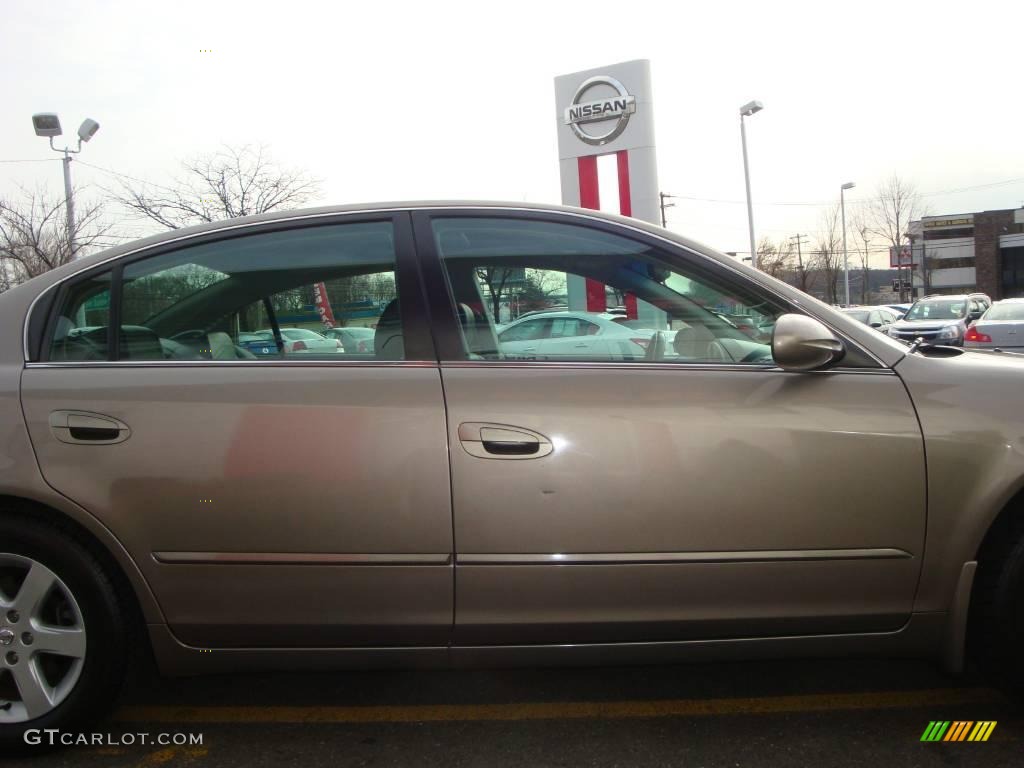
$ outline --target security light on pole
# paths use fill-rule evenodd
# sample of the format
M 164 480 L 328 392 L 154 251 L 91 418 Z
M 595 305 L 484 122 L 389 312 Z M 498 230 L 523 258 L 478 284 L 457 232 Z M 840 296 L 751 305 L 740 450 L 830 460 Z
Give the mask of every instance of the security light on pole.
M 70 155 L 80 153 L 83 142 L 88 142 L 101 127 L 97 121 L 90 119 L 84 120 L 78 129 L 78 137 L 77 148 L 73 150 L 66 146 L 62 150 L 53 146 L 53 138 L 63 135 L 59 118 L 56 113 L 37 113 L 32 116 L 33 127 L 37 136 L 49 138 L 50 149 L 64 154 L 63 163 L 63 169 L 67 215 L 67 231 L 69 245 L 73 253 L 74 247 L 74 210 L 70 166 L 72 159 Z
M 744 167 L 749 233 L 751 266 L 757 269 L 757 260 L 750 182 L 749 168 L 745 126 L 745 118 L 752 116 L 763 109 L 763 105 L 760 101 L 754 100 L 740 107 L 741 127 L 741 137 Z

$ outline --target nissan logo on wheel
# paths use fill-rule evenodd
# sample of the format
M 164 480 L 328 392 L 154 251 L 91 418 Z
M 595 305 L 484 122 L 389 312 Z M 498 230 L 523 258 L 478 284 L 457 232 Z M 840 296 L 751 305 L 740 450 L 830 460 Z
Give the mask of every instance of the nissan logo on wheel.
M 564 121 L 581 141 L 591 145 L 601 146 L 611 142 L 623 133 L 632 114 L 636 112 L 636 100 L 617 79 L 606 76 L 596 76 L 587 79 L 578 88 L 571 104 L 565 111 Z M 596 99 L 584 100 L 587 93 L 599 86 L 604 86 L 613 90 L 615 94 Z M 585 130 L 583 126 L 598 123 L 606 123 L 614 120 L 610 128 L 604 132 L 596 133 Z

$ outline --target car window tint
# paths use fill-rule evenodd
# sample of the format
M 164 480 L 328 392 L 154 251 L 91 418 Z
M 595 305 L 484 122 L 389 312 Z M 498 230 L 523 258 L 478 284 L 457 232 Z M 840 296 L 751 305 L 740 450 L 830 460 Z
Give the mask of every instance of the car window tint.
M 120 336 L 120 358 L 128 360 L 230 360 L 315 359 L 334 361 L 349 359 L 404 359 L 404 347 L 395 276 L 395 255 L 391 222 L 374 222 L 319 226 L 241 237 L 184 248 L 129 264 L 124 268 Z M 323 331 L 349 323 L 367 326 L 374 334 L 373 342 L 348 350 L 340 339 L 324 336 Z
M 775 320 L 783 309 L 742 283 L 730 284 L 646 244 L 590 227 L 526 219 L 453 217 L 433 219 L 435 243 L 443 260 L 466 358 L 492 360 L 517 359 L 538 360 L 753 364 L 772 365 L 770 342 Z M 550 322 L 548 336 L 538 345 L 524 344 L 534 338 L 531 324 L 543 318 Z M 497 335 L 495 323 L 509 324 Z M 530 320 L 518 320 L 529 312 Z
M 110 300 L 111 272 L 107 271 L 73 285 L 68 289 L 52 322 L 51 339 L 49 347 L 49 359 L 53 361 L 103 361 L 108 359 L 108 328 L 110 317 Z

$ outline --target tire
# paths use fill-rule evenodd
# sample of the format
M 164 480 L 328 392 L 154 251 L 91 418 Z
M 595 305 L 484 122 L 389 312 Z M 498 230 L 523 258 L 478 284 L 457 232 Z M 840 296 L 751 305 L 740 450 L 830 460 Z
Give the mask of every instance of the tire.
M 0 754 L 40 752 L 49 746 L 45 735 L 41 745 L 30 745 L 25 741 L 26 730 L 56 729 L 73 734 L 86 733 L 108 713 L 120 692 L 128 662 L 130 615 L 110 576 L 87 546 L 65 528 L 0 508 L 0 604 L 0 651 Z M 29 671 L 45 675 L 47 699 L 25 682 L 32 692 L 26 702 L 12 670 L 20 663 L 21 681 Z M 33 584 L 55 580 L 36 610 L 35 623 L 26 622 L 25 606 L 37 604 L 27 596 L 39 590 L 26 589 L 29 573 L 36 573 Z M 46 646 L 60 647 L 60 654 L 41 651 Z M 66 630 L 59 636 L 49 628 L 56 626 Z M 11 616 L 10 605 L 22 609 Z M 80 628 L 85 635 L 70 638 Z
M 992 531 L 981 551 L 972 597 L 970 629 L 971 654 L 999 687 L 1017 697 L 1024 695 L 1024 656 L 1020 653 L 1024 644 L 1024 515 L 1018 514 L 1016 518 Z

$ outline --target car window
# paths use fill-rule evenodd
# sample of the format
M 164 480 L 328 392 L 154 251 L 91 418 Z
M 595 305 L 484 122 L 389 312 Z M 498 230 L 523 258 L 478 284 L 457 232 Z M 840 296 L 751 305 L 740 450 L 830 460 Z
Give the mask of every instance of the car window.
M 552 318 L 551 329 L 548 336 L 551 338 L 561 338 L 594 335 L 600 330 L 600 326 L 581 318 L 567 317 Z
M 916 302 L 907 313 L 904 319 L 908 321 L 923 320 L 952 320 L 964 318 L 967 302 L 963 299 L 930 299 Z
M 123 272 L 119 358 L 129 360 L 263 360 L 296 357 L 337 361 L 352 358 L 403 359 L 404 349 L 395 276 L 395 255 L 390 221 L 323 226 L 246 236 L 181 249 L 126 265 Z M 337 339 L 328 339 L 320 332 L 350 320 L 375 326 L 374 343 L 352 353 Z
M 513 322 L 525 313 L 552 310 L 550 336 L 557 337 L 593 335 L 590 326 L 601 326 L 601 342 L 542 346 L 542 354 L 531 353 L 527 359 L 539 360 L 754 364 L 772 365 L 770 342 L 776 318 L 784 309 L 742 283 L 730 284 L 698 267 L 687 267 L 680 258 L 626 237 L 574 224 L 504 218 L 451 217 L 433 219 L 435 242 L 444 265 L 466 356 L 471 359 L 497 360 L 520 359 L 522 350 L 509 343 L 523 338 L 522 323 Z M 607 308 L 624 307 L 623 324 L 607 320 Z M 514 323 L 497 336 L 494 332 L 494 319 Z M 579 315 L 575 318 L 554 315 L 558 307 Z M 741 327 L 730 321 L 729 317 L 743 318 Z
M 546 337 L 546 329 L 550 324 L 550 320 L 537 318 L 523 321 L 506 328 L 500 335 L 501 342 L 527 341 Z
M 60 307 L 52 322 L 51 339 L 49 347 L 49 359 L 55 361 L 102 361 L 108 359 L 108 331 L 110 312 L 110 301 L 111 271 L 107 271 L 76 284 L 67 290 Z

